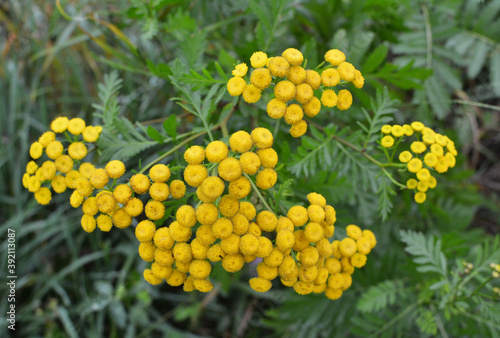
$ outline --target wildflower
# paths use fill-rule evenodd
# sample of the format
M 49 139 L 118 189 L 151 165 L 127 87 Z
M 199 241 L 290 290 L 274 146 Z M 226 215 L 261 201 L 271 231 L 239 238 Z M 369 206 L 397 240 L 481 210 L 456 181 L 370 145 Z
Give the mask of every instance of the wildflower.
M 318 98 L 314 97 L 312 97 L 312 99 L 308 102 L 309 103 L 303 104 L 303 108 L 304 112 L 308 117 L 312 117 L 316 116 L 319 112 L 321 108 L 321 102 Z
M 36 159 L 40 158 L 43 152 L 43 147 L 41 143 L 39 142 L 33 142 L 30 147 L 29 154 L 30 152 L 30 156 L 34 159 Z
M 322 84 L 327 87 L 332 87 L 337 85 L 340 81 L 340 76 L 339 72 L 335 69 L 331 68 L 328 68 L 322 72 L 321 77 Z
M 79 194 L 84 197 L 87 197 L 91 195 L 93 190 L 91 183 L 86 179 L 82 177 L 83 178 L 78 179 L 75 186 Z
M 425 127 L 423 123 L 416 121 L 411 123 L 411 127 L 412 127 L 414 131 L 419 132 L 421 132 Z
M 280 251 L 285 252 L 291 249 L 292 249 L 293 246 L 295 242 L 295 238 L 294 237 L 293 232 L 287 229 L 282 230 L 277 232 L 276 241 L 276 245 Z
M 261 90 L 252 84 L 248 85 L 247 85 L 243 91 L 242 95 L 245 102 L 250 103 L 254 103 L 259 101 L 261 97 Z
M 300 254 L 299 259 L 303 266 L 310 266 L 314 265 L 318 262 L 319 258 L 319 254 L 316 248 L 312 246 L 307 246 L 307 247 L 300 251 Z
M 43 179 L 41 181 L 47 180 L 51 180 L 55 177 L 56 171 L 56 167 L 54 162 L 50 161 L 45 161 L 39 169 Z
M 350 257 L 356 252 L 357 248 L 356 242 L 351 238 L 345 238 L 340 242 L 339 249 L 342 255 L 346 257 Z
M 270 280 L 265 279 L 261 277 L 254 277 L 249 280 L 250 287 L 254 290 L 258 292 L 266 292 L 270 290 L 272 286 L 272 284 Z
M 411 159 L 412 158 L 412 154 L 408 151 L 404 151 L 399 154 L 399 158 L 400 162 L 404 163 L 408 163 Z
M 74 118 L 70 120 L 69 120 L 67 128 L 70 133 L 76 135 L 78 135 L 82 133 L 86 126 L 85 122 L 83 119 L 79 118 Z
M 340 110 L 347 110 L 352 104 L 353 100 L 352 95 L 348 90 L 344 89 L 343 89 L 339 91 L 338 95 L 337 104 L 337 108 Z
M 239 160 L 233 157 L 227 157 L 219 163 L 218 168 L 218 172 L 220 177 L 225 180 L 228 181 L 233 181 L 241 177 L 242 173 L 242 169 Z
M 232 134 L 230 138 L 229 139 L 229 144 L 232 150 L 242 153 L 249 151 L 252 147 L 253 146 L 253 142 L 251 137 L 250 134 L 245 131 L 241 130 Z
M 42 205 L 46 205 L 50 202 L 51 198 L 51 193 L 49 189 L 45 187 L 40 187 L 34 194 L 34 196 L 38 203 Z
M 287 213 L 287 217 L 291 220 L 295 227 L 299 227 L 305 224 L 308 220 L 308 213 L 307 209 L 301 206 L 294 206 L 289 209 Z
M 282 263 L 284 256 L 283 254 L 278 248 L 274 247 L 271 251 L 271 253 L 264 258 L 263 261 L 267 266 L 273 267 L 277 267 Z
M 167 284 L 174 287 L 182 285 L 186 280 L 187 276 L 186 277 L 186 273 L 179 271 L 181 270 L 175 269 L 171 272 L 173 273 L 166 279 Z
M 249 222 L 245 215 L 239 212 L 230 218 L 233 224 L 233 233 L 234 233 L 241 236 L 247 234 L 249 227 Z M 241 202 L 240 204 L 240 210 L 241 208 Z
M 362 238 L 362 230 L 357 226 L 352 224 L 347 226 L 346 231 L 348 236 L 353 239 L 358 240 Z
M 431 168 L 436 166 L 438 162 L 438 157 L 434 154 L 431 151 L 424 156 L 424 162 L 428 167 L 432 167 Z
M 327 52 L 326 52 L 324 57 L 325 61 L 329 62 L 332 66 L 337 66 L 344 62 L 346 58 L 344 53 L 341 51 L 337 49 L 332 49 Z
M 257 187 L 266 190 L 274 186 L 277 181 L 277 174 L 275 170 L 270 168 L 266 168 L 262 170 L 257 174 L 256 183 Z
M 116 206 L 116 202 L 112 194 L 107 192 L 106 193 L 102 193 L 98 194 L 96 201 L 98 210 L 102 213 L 108 214 L 112 212 L 115 208 Z
M 258 235 L 259 242 L 258 251 L 257 249 L 256 255 L 257 257 L 264 258 L 270 255 L 273 249 L 273 245 L 271 241 L 267 237 L 259 236 Z
M 224 190 L 224 182 L 218 177 L 214 176 L 210 176 L 204 180 L 200 186 L 200 188 L 204 195 L 214 200 L 221 196 Z
M 62 143 L 54 140 L 48 144 L 46 149 L 46 153 L 48 157 L 55 160 L 56 159 L 62 155 L 64 149 Z
M 87 154 L 87 148 L 83 143 L 79 142 L 75 142 L 68 146 L 68 155 L 72 158 L 78 160 L 80 160 L 84 158 Z
M 426 192 L 428 190 L 428 186 L 426 181 L 419 181 L 417 184 L 417 190 L 421 192 Z
M 381 145 L 386 148 L 389 148 L 393 146 L 394 144 L 394 138 L 388 134 L 381 139 Z
M 409 179 L 406 184 L 408 189 L 415 189 L 417 187 L 417 183 L 419 183 L 414 179 Z
M 314 95 L 313 90 L 309 84 L 305 83 L 301 83 L 296 86 L 296 91 L 295 100 L 302 104 L 305 104 L 312 100 L 313 96 Z
M 75 190 L 70 197 L 70 204 L 73 208 L 77 208 L 78 207 L 83 203 L 84 199 L 84 197 L 83 197 Z
M 222 259 L 222 266 L 226 271 L 231 272 L 233 273 L 241 270 L 244 264 L 244 259 L 242 255 L 238 253 L 239 254 L 231 254 L 225 255 Z
M 209 247 L 196 238 L 194 238 L 191 242 L 190 244 L 194 260 L 195 259 L 200 259 L 202 260 L 207 258 L 207 252 L 209 248 Z
M 222 250 L 227 254 L 236 254 L 240 252 L 239 248 L 240 244 L 240 236 L 234 233 L 231 234 L 231 235 L 221 240 L 220 243 Z
M 160 249 L 166 250 L 172 248 L 174 244 L 174 242 L 171 236 L 170 235 L 169 228 L 165 227 L 164 227 L 156 229 L 153 239 L 154 243 L 154 245 Z
M 129 199 L 124 207 L 124 209 L 130 216 L 135 217 L 139 216 L 142 212 L 144 207 L 142 201 L 139 199 L 134 197 L 130 199 Z
M 170 235 L 174 241 L 179 242 L 186 242 L 190 239 L 192 234 L 192 230 L 190 227 L 186 227 L 182 226 L 179 222 L 175 221 L 171 223 L 169 228 L 170 230 Z
M 107 215 L 102 214 L 98 216 L 96 220 L 97 224 L 97 226 L 101 231 L 105 232 L 109 232 L 111 229 L 113 224 L 111 218 Z
M 190 265 L 189 268 L 189 273 L 195 278 L 199 279 L 203 279 L 209 276 L 211 272 L 211 265 L 208 261 L 204 260 L 193 260 Z
M 268 116 L 274 119 L 278 119 L 284 116 L 286 108 L 287 107 L 286 102 L 280 100 L 276 98 L 275 98 L 271 100 L 270 100 L 267 105 L 267 110 Z
M 127 214 L 123 208 L 119 208 L 113 212 L 112 218 L 113 222 L 114 225 L 119 228 L 126 228 L 131 225 L 132 221 L 132 217 L 128 214 Z
M 89 233 L 93 232 L 95 229 L 96 225 L 96 221 L 94 217 L 86 214 L 84 214 L 81 219 L 81 225 L 84 230 L 85 231 Z
M 155 278 L 156 277 L 160 279 L 160 283 L 163 279 L 166 279 L 172 274 L 173 270 L 172 266 L 165 266 L 161 265 L 155 261 L 156 262 L 152 262 L 151 271 Z
M 232 96 L 240 96 L 246 88 L 247 84 L 243 78 L 239 77 L 233 77 L 228 81 L 227 85 L 227 89 L 228 93 Z
M 361 89 L 364 85 L 364 78 L 359 70 L 355 70 L 355 77 L 353 81 L 352 82 L 355 87 L 359 89 Z
M 220 217 L 212 226 L 212 232 L 215 237 L 218 238 L 222 239 L 230 236 L 233 230 L 233 225 L 230 219 L 224 217 Z
M 327 89 L 322 92 L 321 101 L 322 104 L 327 107 L 332 107 L 336 106 L 338 98 L 336 93 L 332 90 L 331 89 Z
M 350 63 L 345 61 L 339 64 L 337 69 L 339 73 L 342 80 L 349 81 L 353 81 L 356 75 L 354 66 Z
M 417 158 L 414 158 L 407 163 L 407 167 L 410 172 L 417 173 L 421 168 L 422 170 L 422 162 L 421 160 Z
M 151 183 L 149 179 L 146 175 L 142 174 L 134 174 L 130 179 L 130 185 L 133 191 L 138 194 L 143 194 L 145 193 L 149 190 Z
M 229 195 L 223 195 L 219 203 L 219 210 L 222 216 L 227 217 L 229 218 L 234 216 L 239 210 L 239 200 L 234 198 Z
M 219 243 L 214 245 L 210 246 L 207 252 L 207 257 L 210 261 L 214 262 L 218 262 L 222 260 L 225 255 Z
M 272 147 L 273 143 L 273 135 L 268 129 L 259 127 L 252 130 L 251 135 L 254 144 L 260 149 L 264 149 Z
M 318 72 L 317 72 L 313 70 L 306 70 L 306 76 L 305 83 L 309 85 L 314 90 L 318 89 L 320 86 L 322 82 L 321 77 Z
M 88 179 L 90 179 L 90 178 L 92 174 L 95 169 L 94 165 L 88 162 L 85 162 L 80 164 L 79 171 L 82 176 Z
M 256 210 L 254 206 L 254 205 L 249 202 L 245 201 L 244 201 L 240 203 L 240 208 L 239 212 L 245 216 L 249 221 L 254 219 L 256 216 Z
M 412 136 L 414 132 L 413 128 L 409 125 L 408 124 L 404 124 L 402 127 L 403 129 L 404 135 L 408 136 Z
M 100 168 L 95 170 L 92 174 L 90 178 L 91 183 L 94 188 L 101 189 L 105 187 L 109 180 L 109 177 L 105 169 Z
M 232 72 L 232 75 L 237 77 L 241 77 L 245 76 L 248 70 L 248 66 L 244 63 L 239 63 Z
M 423 135 L 422 140 L 426 145 L 431 145 L 435 143 L 434 137 L 430 135 Z
M 431 189 L 435 188 L 437 184 L 437 183 L 436 179 L 432 176 L 430 176 L 428 181 L 427 182 L 428 187 Z
M 95 197 L 89 197 L 83 202 L 82 209 L 83 213 L 87 215 L 94 216 L 98 211 L 97 202 Z
M 392 135 L 395 137 L 400 137 L 404 135 L 404 131 L 402 127 L 399 125 L 393 125 L 391 131 Z
M 449 167 L 449 163 L 446 157 L 442 156 L 440 157 L 438 157 L 438 162 L 434 168 L 438 173 L 443 173 L 447 171 Z
M 369 238 L 363 235 L 363 236 L 356 240 L 357 251 L 361 254 L 366 255 L 371 252 L 372 246 L 371 248 L 371 243 Z
M 208 171 L 206 167 L 200 164 L 190 164 L 185 168 L 184 175 L 184 179 L 187 184 L 193 187 L 199 187 L 205 178 L 206 179 L 208 176 Z
M 156 231 L 156 227 L 154 223 L 149 220 L 144 220 L 140 222 L 139 222 L 135 230 L 135 235 L 139 242 L 150 242 L 152 241 Z
M 424 202 L 425 202 L 426 198 L 426 194 L 423 192 L 419 192 L 415 194 L 414 198 L 416 202 L 420 204 Z
M 165 214 L 165 205 L 162 203 L 158 201 L 154 200 L 149 200 L 151 201 L 148 201 L 144 209 L 147 218 L 151 219 L 152 220 L 159 220 L 163 218 Z
M 99 137 L 99 133 L 97 129 L 95 127 L 91 126 L 86 126 L 82 133 L 83 139 L 87 142 L 96 142 Z
M 297 123 L 302 120 L 303 116 L 303 111 L 300 105 L 296 104 L 290 104 L 286 109 L 284 117 L 286 123 L 290 125 Z
M 269 69 L 272 75 L 276 77 L 283 77 L 287 75 L 288 75 L 290 68 L 290 63 L 283 57 L 281 57 L 277 56 L 279 57 L 274 57 L 269 61 L 268 66 Z
M 262 231 L 260 227 L 259 227 L 257 223 L 253 222 L 249 222 L 249 224 L 248 228 L 247 233 L 254 234 L 254 235 L 259 237 L 262 235 Z
M 296 95 L 296 87 L 294 83 L 290 81 L 284 80 L 277 83 L 274 89 L 274 93 L 277 99 L 278 99 L 284 102 L 287 102 L 293 99 Z
M 214 204 L 210 203 L 203 203 L 199 205 L 198 205 L 195 211 L 195 215 L 198 222 L 202 224 L 211 225 L 217 220 L 219 215 L 217 207 Z
M 455 156 L 454 156 L 449 152 L 447 152 L 445 156 L 446 160 L 447 159 L 449 167 L 452 168 L 456 165 L 456 161 Z
M 126 169 L 124 163 L 118 160 L 114 160 L 109 162 L 108 162 L 105 167 L 106 172 L 110 178 L 115 179 L 119 178 L 124 174 Z
M 242 199 L 246 197 L 247 197 L 251 190 L 251 184 L 249 180 L 245 177 L 241 177 L 229 183 L 229 195 L 237 199 Z
M 300 66 L 292 66 L 287 76 L 287 79 L 297 85 L 302 83 L 304 82 L 306 77 L 306 73 L 305 69 Z
M 227 145 L 225 144 L 221 141 L 211 141 L 207 146 L 205 150 L 206 157 L 209 162 L 214 163 L 218 163 L 220 162 L 228 156 L 228 152 L 229 152 Z
M 278 155 L 276 152 L 273 148 L 269 148 L 265 149 L 261 149 L 257 151 L 257 154 L 260 160 L 260 162 L 263 167 L 270 168 L 274 168 L 276 165 L 278 161 Z
M 53 120 L 51 124 L 51 128 L 54 132 L 58 133 L 62 133 L 67 129 L 69 122 L 68 118 L 66 117 L 57 117 L 57 118 Z
M 320 239 L 324 237 L 324 231 L 321 225 L 315 222 L 309 222 L 306 226 L 304 230 L 304 235 L 307 240 L 311 243 L 315 243 L 319 241 Z
M 277 218 L 275 214 L 269 211 L 265 210 L 260 212 L 257 216 L 256 221 L 262 231 L 265 231 L 270 232 L 275 230 L 276 228 L 277 222 Z
M 121 185 L 116 186 L 113 192 L 113 196 L 118 203 L 124 204 L 131 198 L 132 194 L 132 190 L 129 186 L 125 184 L 121 184 Z
M 267 59 L 267 54 L 261 51 L 257 51 L 259 52 L 254 52 L 250 58 L 251 66 L 254 68 L 258 68 L 263 67 L 267 64 L 268 58 Z
M 65 184 L 65 179 L 63 176 L 59 175 L 56 175 L 51 182 L 51 186 L 53 190 L 57 193 L 61 193 L 65 191 L 67 187 L 66 182 Z
M 60 155 L 55 161 L 56 168 L 59 172 L 64 173 L 68 173 L 73 169 L 74 163 L 72 159 L 67 155 Z
M 297 66 L 303 63 L 303 57 L 302 53 L 298 50 L 294 48 L 287 48 L 282 54 L 282 56 L 293 66 Z

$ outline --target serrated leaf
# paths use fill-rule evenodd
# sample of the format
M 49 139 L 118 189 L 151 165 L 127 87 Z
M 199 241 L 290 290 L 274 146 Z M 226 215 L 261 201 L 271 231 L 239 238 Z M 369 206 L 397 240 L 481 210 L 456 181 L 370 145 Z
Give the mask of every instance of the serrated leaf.
M 365 292 L 361 296 L 357 304 L 357 309 L 363 312 L 373 313 L 384 310 L 384 309 L 393 304 L 396 303 L 398 294 L 402 291 L 403 284 L 400 280 L 391 281 L 393 280 L 388 280 L 372 286 Z
M 363 73 L 370 74 L 374 71 L 383 63 L 386 58 L 389 49 L 387 45 L 383 44 L 381 44 L 372 52 L 371 53 L 367 59 L 363 67 Z
M 426 81 L 426 88 L 425 90 L 429 103 L 433 110 L 435 115 L 440 119 L 442 119 L 448 114 L 451 105 L 450 100 L 449 94 L 443 85 L 439 82 L 435 76 L 433 76 Z
M 472 57 L 470 61 L 469 66 L 467 70 L 467 76 L 471 79 L 475 78 L 479 73 L 486 61 L 487 55 L 490 49 L 490 45 L 485 42 L 481 40 L 477 40 L 476 44 L 470 49 L 472 53 Z

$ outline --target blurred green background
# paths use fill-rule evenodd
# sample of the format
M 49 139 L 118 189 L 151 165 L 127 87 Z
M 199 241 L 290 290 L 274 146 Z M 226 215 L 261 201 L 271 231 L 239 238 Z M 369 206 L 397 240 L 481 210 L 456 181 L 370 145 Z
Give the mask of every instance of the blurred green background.
M 346 0 L 342 1 L 235 0 L 66 1 L 10 0 L 0 3 L 0 267 L 6 278 L 8 229 L 16 230 L 16 334 L 20 337 L 144 337 L 148 336 L 281 337 L 399 336 L 500 336 L 500 309 L 491 287 L 500 285 L 496 278 L 481 290 L 491 298 L 467 298 L 461 303 L 449 298 L 450 289 L 429 286 L 441 280 L 430 272 L 421 272 L 406 251 L 402 229 L 420 232 L 431 262 L 442 253 L 448 263 L 446 273 L 452 281 L 463 273 L 462 261 L 473 262 L 478 272 L 461 290 L 467 296 L 487 279 L 489 262 L 499 262 L 500 198 L 500 1 L 453 0 L 423 1 Z M 279 286 L 264 294 L 252 293 L 247 284 L 251 270 L 234 275 L 215 270 L 216 289 L 209 294 L 187 293 L 169 286 L 151 287 L 141 277 L 146 264 L 139 259 L 133 231 L 85 234 L 79 223 L 80 213 L 69 206 L 67 194 L 57 195 L 48 206 L 40 206 L 21 184 L 30 146 L 58 115 L 78 116 L 93 124 L 102 124 L 91 105 L 99 102 L 99 83 L 113 70 L 124 81 L 117 97 L 122 115 L 131 121 L 158 127 L 172 113 L 177 116 L 179 130 L 188 130 L 197 125 L 170 99 L 179 93 L 168 79 L 174 60 L 179 59 L 186 69 L 201 74 L 203 69 L 219 80 L 213 61 L 217 61 L 228 75 L 238 61 L 246 62 L 255 50 L 277 55 L 290 46 L 302 50 L 311 69 L 321 62 L 325 51 L 339 47 L 366 78 L 365 88 L 354 91 L 355 105 L 343 115 L 323 113 L 323 122 L 357 130 L 357 121 L 364 122 L 361 106 L 372 112 L 370 101 L 384 86 L 388 88 L 395 107 L 394 123 L 420 121 L 453 139 L 459 150 L 457 166 L 438 179 L 438 186 L 425 204 L 417 205 L 407 190 L 391 197 L 388 217 L 383 220 L 378 209 L 379 192 L 360 187 L 351 169 L 340 166 L 335 169 L 323 168 L 313 177 L 296 175 L 286 165 L 300 142 L 284 136 L 277 149 L 284 167 L 280 181 L 296 179 L 288 201 L 303 200 L 309 191 L 321 192 L 337 210 L 338 230 L 351 222 L 375 231 L 379 243 L 365 268 L 355 273 L 353 287 L 334 303 L 320 295 L 298 296 Z M 232 132 L 250 123 L 267 125 L 264 102 L 253 106 L 241 105 L 229 125 Z M 2 281 L 0 304 L 0 337 L 13 334 L 7 328 L 7 289 Z M 144 163 L 162 149 L 158 145 L 141 154 Z M 129 158 L 127 166 L 137 166 L 138 156 Z M 221 102 L 233 100 L 227 94 Z

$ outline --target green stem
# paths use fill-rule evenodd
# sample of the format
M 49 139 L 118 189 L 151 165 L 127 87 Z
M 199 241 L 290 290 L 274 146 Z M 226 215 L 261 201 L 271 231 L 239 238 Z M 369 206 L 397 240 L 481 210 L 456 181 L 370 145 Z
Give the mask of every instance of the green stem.
M 250 181 L 252 188 L 256 193 L 261 201 L 264 205 L 269 211 L 273 212 L 273 210 L 266 201 L 262 195 L 259 189 L 255 184 L 250 178 L 248 174 L 244 173 L 244 176 Z
M 139 173 L 140 174 L 144 173 L 144 172 L 158 162 L 172 154 L 189 142 L 209 132 L 207 131 L 203 131 L 201 132 L 196 134 L 186 139 L 167 152 L 157 158 L 144 167 L 143 167 Z
M 276 124 L 275 122 L 275 127 L 273 135 L 273 137 L 276 141 L 277 137 L 279 130 L 281 122 L 281 119 L 277 119 Z
M 415 303 L 409 306 L 390 321 L 370 336 L 370 337 L 374 337 L 385 331 L 394 324 L 415 309 L 418 305 L 419 304 Z
M 388 165 L 380 162 L 375 159 L 371 156 L 367 154 L 364 150 L 359 148 L 347 141 L 337 136 L 332 136 L 333 139 L 341 143 L 355 151 L 360 153 L 363 156 L 373 163 L 380 167 L 381 171 L 396 185 L 403 189 L 406 189 L 406 186 L 396 181 L 389 172 L 384 168 L 388 166 Z

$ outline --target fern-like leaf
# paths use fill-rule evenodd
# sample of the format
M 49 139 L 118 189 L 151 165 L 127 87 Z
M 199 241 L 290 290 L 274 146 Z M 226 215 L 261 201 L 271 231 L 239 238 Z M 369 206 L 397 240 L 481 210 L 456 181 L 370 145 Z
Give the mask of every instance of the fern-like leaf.
M 357 309 L 362 312 L 369 313 L 374 313 L 385 309 L 396 302 L 398 294 L 400 293 L 403 287 L 402 281 L 398 280 L 387 280 L 375 285 L 370 287 L 366 292 L 362 294 L 357 304 Z
M 419 232 L 401 230 L 400 233 L 401 240 L 407 244 L 405 250 L 414 257 L 413 261 L 419 265 L 416 271 L 425 272 L 437 272 L 445 278 L 447 278 L 447 264 L 446 259 L 441 250 L 441 240 L 434 241 L 434 237 L 427 237 L 423 234 Z

